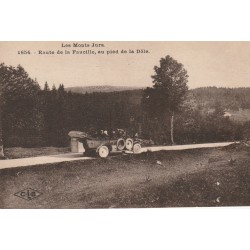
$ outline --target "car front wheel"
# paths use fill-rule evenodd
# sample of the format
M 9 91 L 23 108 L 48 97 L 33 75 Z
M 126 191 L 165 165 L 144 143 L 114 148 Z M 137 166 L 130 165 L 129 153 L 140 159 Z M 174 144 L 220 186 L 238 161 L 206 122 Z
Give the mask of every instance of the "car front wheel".
M 106 158 L 109 154 L 109 150 L 107 146 L 101 146 L 98 151 L 98 153 L 101 158 Z

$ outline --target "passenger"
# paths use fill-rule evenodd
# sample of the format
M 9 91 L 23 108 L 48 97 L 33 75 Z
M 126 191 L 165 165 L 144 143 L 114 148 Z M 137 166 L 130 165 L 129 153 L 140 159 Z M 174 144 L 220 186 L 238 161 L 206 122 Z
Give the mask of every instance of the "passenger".
M 102 139 L 104 137 L 103 132 L 103 130 L 98 131 L 98 134 L 97 135 L 99 139 Z
M 117 138 L 116 131 L 113 130 L 111 134 L 112 139 L 116 139 Z
M 123 137 L 124 133 L 124 130 L 120 129 L 117 129 L 117 136 L 120 137 L 118 138 Z

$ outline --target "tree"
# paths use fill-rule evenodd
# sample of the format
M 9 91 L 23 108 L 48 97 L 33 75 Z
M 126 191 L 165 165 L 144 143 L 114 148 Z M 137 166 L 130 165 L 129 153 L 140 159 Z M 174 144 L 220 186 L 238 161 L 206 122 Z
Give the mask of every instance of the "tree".
M 4 158 L 3 144 L 3 140 L 2 123 L 2 110 L 4 101 L 3 98 L 4 96 L 3 95 L 4 85 L 3 87 L 4 78 L 3 76 L 4 72 L 4 68 L 5 66 L 2 62 L 0 65 L 0 158 Z
M 160 58 L 160 66 L 155 66 L 154 69 L 155 73 L 152 77 L 154 84 L 152 88 L 148 88 L 144 90 L 142 101 L 142 105 L 145 111 L 152 117 L 167 120 L 170 116 L 171 132 L 171 141 L 174 145 L 174 114 L 179 111 L 184 100 L 188 89 L 187 82 L 188 84 L 188 77 L 187 72 L 182 64 L 177 61 L 168 55 L 164 58 Z
M 2 84 L 0 81 L 0 158 L 3 158 L 4 156 L 3 145 L 2 130 L 2 105 L 3 101 L 2 92 Z M 1 75 L 1 71 L 0 73 Z
M 55 93 L 56 93 L 57 90 L 55 84 L 53 84 L 52 88 L 52 92 Z
M 3 64 L 0 64 L 0 83 L 1 97 L 0 106 L 2 131 L 1 136 L 1 141 L 2 139 L 7 146 L 11 140 L 15 140 L 18 144 L 27 142 L 26 138 L 28 134 L 34 134 L 34 132 L 40 124 L 36 124 L 39 119 L 35 119 L 40 115 L 38 110 L 36 106 L 37 98 L 40 88 L 37 82 L 29 77 L 28 73 L 24 69 L 22 66 L 18 65 L 17 67 L 7 66 Z M 14 139 L 18 137 L 18 141 Z
M 44 87 L 44 91 L 49 92 L 47 91 L 51 91 L 50 90 L 49 86 L 46 80 Z
M 64 86 L 63 84 L 60 84 L 58 88 L 59 93 L 60 92 L 64 92 L 65 91 Z

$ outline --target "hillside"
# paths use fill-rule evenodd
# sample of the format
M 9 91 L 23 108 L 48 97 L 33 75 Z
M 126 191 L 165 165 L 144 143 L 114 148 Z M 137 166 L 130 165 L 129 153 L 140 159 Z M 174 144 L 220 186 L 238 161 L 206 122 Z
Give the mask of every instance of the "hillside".
M 139 154 L 122 154 L 107 159 L 83 160 L 51 164 L 29 167 L 5 169 L 0 170 L 0 208 L 21 208 L 32 209 L 37 208 L 41 209 L 56 208 L 135 208 L 178 207 L 192 207 L 243 206 L 250 206 L 250 171 L 249 167 L 250 161 L 249 146 L 240 144 L 239 146 L 230 146 L 230 148 L 208 149 L 200 149 L 181 151 L 170 151 L 150 152 Z M 31 201 L 25 201 L 13 195 L 19 190 L 24 190 L 24 186 L 29 187 L 35 187 L 42 195 Z M 231 165 L 228 161 L 233 156 L 236 162 Z M 161 162 L 160 166 L 157 161 Z
M 197 104 L 203 108 L 209 109 L 213 109 L 217 107 L 218 107 L 219 104 L 222 108 L 227 109 L 233 110 L 246 109 L 250 109 L 250 88 L 227 88 L 207 87 L 201 87 L 203 88 L 198 88 L 191 90 L 190 91 Z
M 234 109 L 238 110 L 240 108 L 244 109 L 246 108 L 250 108 L 250 88 L 231 88 L 203 87 L 190 90 L 189 91 L 196 102 L 203 107 L 210 108 L 215 108 L 218 104 L 222 106 L 227 109 Z M 107 93 L 112 92 L 121 92 L 130 90 L 131 91 L 140 89 L 144 89 L 142 87 L 130 86 L 120 86 L 102 85 L 104 86 L 98 85 L 100 86 L 84 86 L 70 87 L 66 88 L 66 91 L 70 91 L 74 93 L 81 93 L 81 94 L 97 92 Z
M 206 87 L 201 87 L 195 89 L 189 90 L 189 98 L 192 98 L 194 103 L 204 110 L 213 110 L 220 105 L 223 109 L 228 110 L 238 111 L 240 109 L 250 109 L 250 88 L 228 88 Z M 135 87 L 121 86 L 115 86 L 105 85 L 103 86 L 96 86 L 74 87 L 66 88 L 66 91 L 70 91 L 74 93 L 84 94 L 86 93 L 93 93 L 97 92 L 101 93 L 105 93 L 108 95 L 112 92 L 120 92 L 121 96 L 123 92 L 129 91 L 130 93 L 136 100 L 134 100 L 137 104 L 140 102 L 142 95 L 142 91 L 137 91 L 144 88 Z
M 117 92 L 131 90 L 137 89 L 141 89 L 141 87 L 137 87 L 133 86 L 134 87 L 124 86 L 118 86 L 104 85 L 102 86 L 85 86 L 79 87 L 81 86 L 74 87 L 70 87 L 66 88 L 66 91 L 70 91 L 74 93 L 78 93 L 85 94 L 87 91 L 87 93 L 100 92 Z

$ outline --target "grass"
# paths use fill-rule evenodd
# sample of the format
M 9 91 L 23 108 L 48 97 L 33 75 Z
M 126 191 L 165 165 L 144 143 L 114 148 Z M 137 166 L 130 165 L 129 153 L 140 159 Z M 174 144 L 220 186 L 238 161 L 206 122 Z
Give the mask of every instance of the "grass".
M 70 148 L 68 147 L 58 148 L 60 147 L 49 147 L 31 148 L 13 147 L 11 148 L 6 148 L 4 149 L 5 157 L 7 157 L 9 159 L 23 158 L 39 156 L 48 155 L 52 155 L 66 153 L 70 152 Z
M 200 149 L 181 151 L 174 151 L 148 152 L 138 155 L 120 155 L 104 159 L 88 160 L 42 165 L 21 168 L 0 170 L 0 208 L 129 208 L 210 206 L 239 206 L 250 205 L 250 150 L 227 148 L 225 149 Z M 43 193 L 37 198 L 30 201 L 21 199 L 13 195 L 17 192 L 26 188 L 31 188 Z M 230 158 L 237 159 L 234 163 L 230 164 Z

